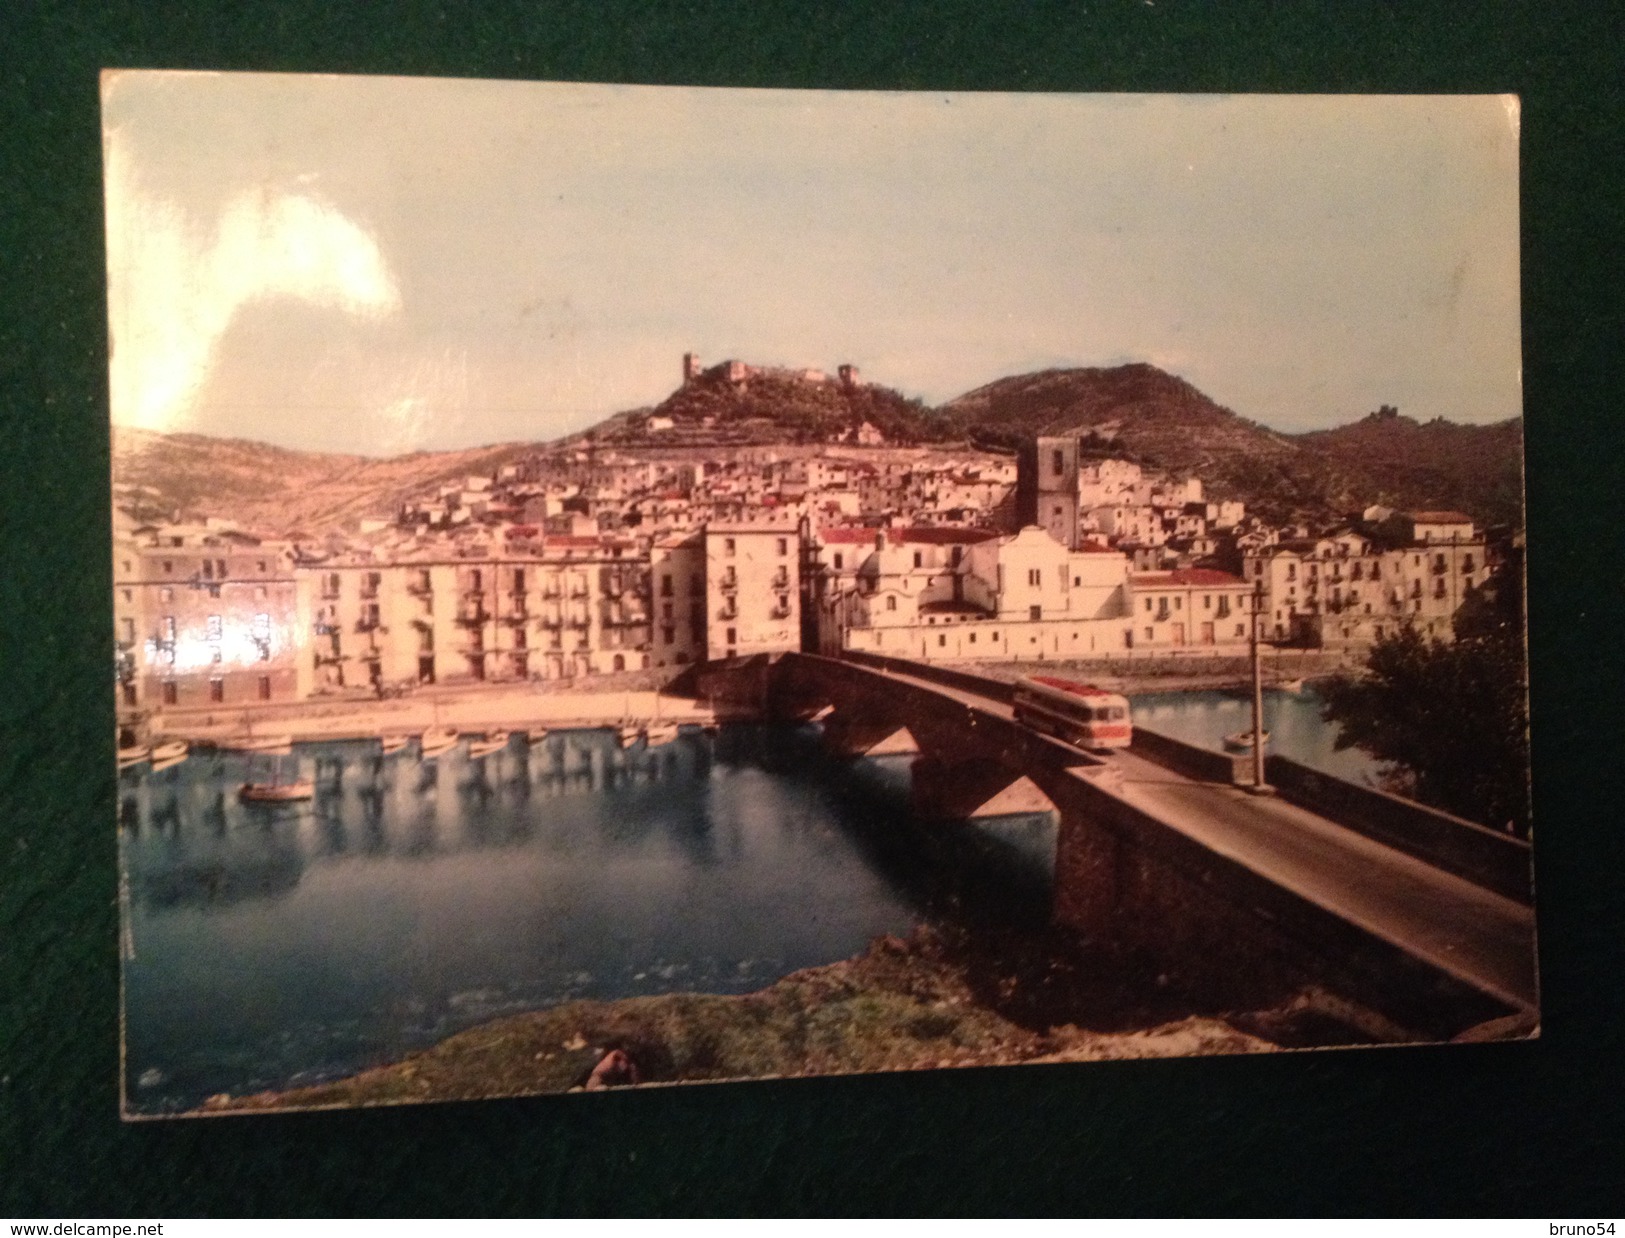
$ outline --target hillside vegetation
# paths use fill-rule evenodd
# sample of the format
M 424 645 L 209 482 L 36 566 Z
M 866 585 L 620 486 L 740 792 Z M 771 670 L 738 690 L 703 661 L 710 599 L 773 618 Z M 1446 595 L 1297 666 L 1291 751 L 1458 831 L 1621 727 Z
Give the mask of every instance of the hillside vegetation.
M 1522 523 L 1522 420 L 1490 426 L 1416 421 L 1386 407 L 1351 425 L 1300 435 L 1281 434 L 1223 408 L 1189 383 L 1148 364 L 1053 370 L 999 379 L 934 409 L 885 386 L 814 381 L 783 370 L 757 371 L 740 383 L 712 370 L 681 386 L 657 406 L 623 413 L 556 445 L 713 448 L 827 441 L 868 422 L 896 446 L 961 443 L 1007 452 L 1046 434 L 1078 434 L 1087 456 L 1127 458 L 1152 468 L 1203 478 L 1210 497 L 1238 498 L 1271 523 L 1322 524 L 1375 503 L 1410 509 L 1461 509 L 1483 525 Z M 194 512 L 225 514 L 267 531 L 324 530 L 367 516 L 392 516 L 402 502 L 464 475 L 486 473 L 535 453 L 546 444 L 513 444 L 381 459 L 290 451 L 258 443 L 115 429 L 114 474 L 127 507 L 130 487 L 139 487 L 149 515 Z M 671 428 L 649 431 L 650 416 L 670 417 Z
M 704 440 L 721 444 L 823 442 L 868 422 L 881 431 L 889 442 L 906 444 L 939 441 L 951 433 L 951 426 L 920 401 L 883 386 L 867 385 L 849 387 L 831 381 L 812 381 L 784 371 L 758 371 L 742 382 L 732 382 L 720 373 L 708 372 L 681 386 L 655 408 L 623 415 L 601 427 L 595 436 L 598 442 L 631 443 Z M 649 415 L 671 417 L 673 430 L 651 435 L 644 429 Z
M 295 451 L 257 442 L 192 434 L 165 434 L 113 426 L 112 457 L 115 500 L 139 519 L 164 519 L 200 515 L 224 515 L 249 528 L 275 534 L 298 530 L 316 534 L 369 517 L 393 518 L 402 501 L 468 475 L 484 475 L 528 452 L 526 445 L 503 445 L 442 452 L 422 452 L 388 458 Z

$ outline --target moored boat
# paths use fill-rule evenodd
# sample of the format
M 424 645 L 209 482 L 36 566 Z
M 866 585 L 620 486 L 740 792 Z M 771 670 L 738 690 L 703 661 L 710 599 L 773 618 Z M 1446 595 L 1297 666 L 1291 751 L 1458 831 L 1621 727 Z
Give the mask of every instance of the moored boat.
M 526 733 L 527 737 L 527 741 L 531 746 L 535 746 L 545 741 L 549 734 L 549 729 L 545 727 L 537 726 L 528 729 Z
M 620 747 L 629 748 L 635 745 L 643 732 L 642 724 L 630 722 L 624 722 L 618 728 L 617 734 Z
M 150 759 L 150 749 L 146 746 L 137 746 L 121 747 L 118 751 L 118 769 L 123 770 L 145 762 Z
M 648 724 L 644 732 L 647 745 L 651 748 L 671 743 L 679 736 L 679 723 L 671 721 L 655 721 Z
M 454 727 L 435 727 L 424 732 L 420 739 L 421 756 L 425 759 L 430 759 L 446 752 L 456 746 L 461 736 Z
M 1251 751 L 1254 743 L 1254 733 L 1250 730 L 1228 734 L 1223 738 L 1223 743 L 1226 748 L 1238 751 Z M 1270 731 L 1264 730 L 1261 736 L 1263 744 L 1267 746 L 1270 741 Z
M 390 755 L 404 750 L 409 742 L 409 737 L 402 735 L 384 736 L 380 738 L 380 744 L 382 755 Z
M 291 782 L 245 783 L 239 787 L 239 799 L 246 803 L 280 803 L 295 802 L 313 798 L 315 793 L 314 782 L 307 780 L 296 780 Z
M 510 732 L 503 730 L 489 733 L 482 737 L 471 739 L 469 746 L 469 759 L 478 759 L 490 755 L 507 747 L 510 739 Z
M 1302 678 L 1295 678 L 1280 681 L 1274 686 L 1280 690 L 1293 693 L 1301 693 L 1305 686 L 1305 680 Z
M 189 753 L 189 746 L 186 741 L 174 740 L 156 744 L 151 749 L 150 757 L 152 771 L 157 772 L 168 769 L 186 760 Z
M 250 732 L 228 736 L 216 742 L 216 747 L 224 751 L 263 753 L 287 753 L 291 751 L 293 741 L 291 736 L 286 734 L 274 735 L 255 735 Z

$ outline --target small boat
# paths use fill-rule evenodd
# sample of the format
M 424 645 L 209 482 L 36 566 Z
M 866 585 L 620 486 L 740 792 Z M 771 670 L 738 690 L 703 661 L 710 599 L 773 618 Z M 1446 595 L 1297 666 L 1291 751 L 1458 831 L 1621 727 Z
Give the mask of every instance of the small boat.
M 647 746 L 652 748 L 671 743 L 679 736 L 679 723 L 672 721 L 655 721 L 648 724 L 644 732 Z
M 387 756 L 403 751 L 409 743 L 409 737 L 401 735 L 394 736 L 384 736 L 380 738 L 381 754 Z
M 255 735 L 250 732 L 226 737 L 216 742 L 216 747 L 223 751 L 271 753 L 280 753 L 285 754 L 291 751 L 293 741 L 291 735 Z
M 496 731 L 479 738 L 471 739 L 468 753 L 470 760 L 479 759 L 506 748 L 511 737 L 509 731 Z
M 528 744 L 533 747 L 544 742 L 550 733 L 547 727 L 530 727 L 526 733 Z
M 315 793 L 314 782 L 307 780 L 296 780 L 291 782 L 245 783 L 240 786 L 238 794 L 241 801 L 247 803 L 283 803 L 296 802 L 313 798 Z
M 240 785 L 238 791 L 239 800 L 244 803 L 261 803 L 274 804 L 291 803 L 314 798 L 316 788 L 314 782 L 296 777 L 286 780 L 282 777 L 283 764 L 278 753 L 266 753 L 270 758 L 272 776 L 270 781 L 249 781 Z M 250 779 L 254 775 L 251 762 Z
M 1249 752 L 1253 749 L 1254 733 L 1250 730 L 1227 734 L 1223 740 L 1224 746 L 1229 749 Z M 1268 745 L 1270 738 L 1270 731 L 1264 730 L 1261 736 L 1263 744 Z
M 189 752 L 189 746 L 186 741 L 175 740 L 156 744 L 151 748 L 150 757 L 152 771 L 157 772 L 168 769 L 185 761 Z
M 151 749 L 145 746 L 131 746 L 118 748 L 118 769 L 123 770 L 145 762 L 150 759 Z
M 1305 680 L 1302 678 L 1296 678 L 1281 681 L 1274 685 L 1278 690 L 1294 693 L 1301 693 L 1305 686 Z
M 456 729 L 451 727 L 436 727 L 424 732 L 420 739 L 421 756 L 425 759 L 431 759 L 456 747 L 460 737 Z
M 643 732 L 643 724 L 627 722 L 620 725 L 617 732 L 619 745 L 623 748 L 629 748 L 635 745 Z

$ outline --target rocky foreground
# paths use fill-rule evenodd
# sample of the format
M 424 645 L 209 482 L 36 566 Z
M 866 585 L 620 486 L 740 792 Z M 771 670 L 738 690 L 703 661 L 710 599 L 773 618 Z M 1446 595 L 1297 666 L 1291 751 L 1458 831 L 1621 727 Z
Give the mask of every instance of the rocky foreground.
M 555 1093 L 602 1086 L 660 1084 L 1032 1063 L 1267 1052 L 1313 1044 L 1371 1043 L 1357 1012 L 1314 990 L 1289 996 L 1267 1009 L 1232 1013 L 1201 1011 L 1122 959 L 1093 959 L 1081 952 L 1053 952 L 1045 941 L 1011 947 L 1014 936 L 922 929 L 910 939 L 879 938 L 857 958 L 794 973 L 760 992 L 737 996 L 684 993 L 610 1001 L 582 1001 L 491 1022 L 456 1034 L 425 1052 L 330 1083 L 278 1092 L 211 1097 L 200 1113 L 378 1105 Z

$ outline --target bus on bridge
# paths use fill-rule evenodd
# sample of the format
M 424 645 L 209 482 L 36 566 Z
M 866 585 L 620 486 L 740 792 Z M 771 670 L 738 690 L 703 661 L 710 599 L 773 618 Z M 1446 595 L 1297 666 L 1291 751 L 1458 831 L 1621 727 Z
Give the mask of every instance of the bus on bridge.
M 1133 731 L 1129 702 L 1125 696 L 1093 686 L 1053 676 L 1031 676 L 1018 680 L 1013 699 L 1013 716 L 1015 721 L 1080 748 L 1096 750 L 1127 747 L 1132 743 Z

